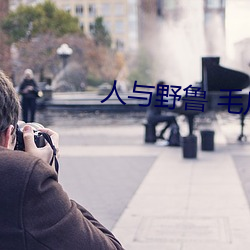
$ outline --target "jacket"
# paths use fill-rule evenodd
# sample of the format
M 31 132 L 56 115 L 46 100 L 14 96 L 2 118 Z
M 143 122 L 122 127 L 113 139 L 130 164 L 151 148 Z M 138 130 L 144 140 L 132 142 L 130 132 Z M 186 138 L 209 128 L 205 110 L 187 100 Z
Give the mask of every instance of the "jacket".
M 0 250 L 65 250 L 104 250 L 123 249 L 121 245 L 111 232 L 103 226 L 83 207 L 68 198 L 67 194 L 63 190 L 57 179 L 57 175 L 53 168 L 41 160 L 26 153 L 21 151 L 15 151 L 0 147 Z
M 38 96 L 38 87 L 36 83 L 33 79 L 24 79 L 19 88 L 19 94 L 21 94 L 23 98 L 37 98 Z M 31 87 L 33 87 L 33 90 L 31 90 L 26 93 L 24 93 L 25 88 L 30 86 Z

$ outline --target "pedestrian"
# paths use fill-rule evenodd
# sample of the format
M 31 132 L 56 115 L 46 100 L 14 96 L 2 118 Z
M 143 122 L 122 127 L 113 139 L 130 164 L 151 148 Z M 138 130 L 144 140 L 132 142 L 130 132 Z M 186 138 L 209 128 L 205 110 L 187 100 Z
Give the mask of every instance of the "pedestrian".
M 37 84 L 34 79 L 33 72 L 31 69 L 26 69 L 24 73 L 24 78 L 21 84 L 19 89 L 19 93 L 22 97 L 22 103 L 21 101 L 22 107 L 22 118 L 24 122 L 34 122 L 35 120 L 36 106 L 36 100 L 38 96 L 38 89 Z
M 160 85 L 166 85 L 165 81 L 158 81 L 156 84 L 155 89 L 152 95 L 151 101 L 146 113 L 147 122 L 155 125 L 155 126 L 160 123 L 165 123 L 165 125 L 158 135 L 156 135 L 156 139 L 167 140 L 164 136 L 167 129 L 174 126 L 175 128 L 179 128 L 176 119 L 174 115 L 168 113 L 167 107 L 163 106 L 160 99 L 162 97 L 157 97 L 158 94 L 161 94 L 158 91 Z
M 0 249 L 9 250 L 42 250 L 46 249 L 57 250 L 119 250 L 123 249 L 121 245 L 114 235 L 102 225 L 82 206 L 71 200 L 58 182 L 57 172 L 50 164 L 55 155 L 58 150 L 59 135 L 55 132 L 49 129 L 45 128 L 40 129 L 40 132 L 46 133 L 51 140 L 50 143 L 42 147 L 36 147 L 33 130 L 31 126 L 26 124 L 23 129 L 23 140 L 25 148 L 24 151 L 13 150 L 20 135 L 17 125 L 18 121 L 20 106 L 18 97 L 12 83 L 1 70 L 0 73 L 0 178 L 1 176 L 0 187 L 1 192 L 0 199 Z

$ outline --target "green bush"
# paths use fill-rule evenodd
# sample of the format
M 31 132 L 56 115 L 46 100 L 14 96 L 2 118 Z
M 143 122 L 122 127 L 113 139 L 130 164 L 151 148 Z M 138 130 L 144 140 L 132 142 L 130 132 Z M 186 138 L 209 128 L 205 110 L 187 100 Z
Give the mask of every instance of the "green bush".
M 96 77 L 90 74 L 89 74 L 86 79 L 87 84 L 88 86 L 97 87 L 104 82 L 103 81 L 103 80 Z

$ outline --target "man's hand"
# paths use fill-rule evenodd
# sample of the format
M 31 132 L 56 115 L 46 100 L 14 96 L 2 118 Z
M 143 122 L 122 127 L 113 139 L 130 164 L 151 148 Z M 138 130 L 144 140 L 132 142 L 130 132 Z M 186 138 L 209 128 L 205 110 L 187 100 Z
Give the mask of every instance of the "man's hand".
M 23 129 L 23 136 L 25 147 L 25 152 L 29 153 L 39 158 L 48 163 L 50 163 L 51 158 L 52 160 L 53 153 L 52 149 L 48 143 L 46 143 L 46 145 L 44 147 L 38 148 L 37 147 L 34 140 L 34 133 L 32 127 L 28 125 L 25 125 Z M 55 132 L 49 129 L 45 128 L 40 128 L 39 131 L 47 134 L 50 136 L 52 141 L 54 145 L 57 150 L 57 154 L 58 152 L 59 140 L 59 135 Z
M 34 87 L 32 86 L 26 86 L 28 87 L 24 88 L 23 93 L 28 94 L 26 93 L 30 93 L 29 92 L 34 90 Z

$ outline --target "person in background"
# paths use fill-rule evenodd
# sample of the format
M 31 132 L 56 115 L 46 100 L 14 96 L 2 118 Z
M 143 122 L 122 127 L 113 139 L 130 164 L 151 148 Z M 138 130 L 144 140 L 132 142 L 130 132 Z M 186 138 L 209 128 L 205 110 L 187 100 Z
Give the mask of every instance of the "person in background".
M 38 96 L 38 89 L 37 84 L 34 79 L 33 73 L 31 69 L 26 69 L 24 73 L 24 78 L 21 84 L 19 89 L 19 93 L 22 97 L 22 102 L 21 100 L 22 108 L 22 117 L 24 122 L 33 122 L 35 121 L 36 107 L 36 100 Z
M 164 127 L 156 137 L 158 139 L 164 140 L 166 139 L 164 136 L 165 133 L 168 128 L 173 125 L 178 128 L 178 124 L 177 124 L 175 116 L 170 114 L 167 114 L 167 112 L 163 113 L 163 111 L 167 109 L 166 107 L 161 107 L 160 97 L 157 97 L 158 84 L 159 85 L 163 85 L 167 84 L 163 81 L 158 81 L 156 84 L 154 92 L 153 92 L 150 104 L 148 107 L 146 114 L 146 116 L 148 123 L 151 123 L 156 125 L 160 123 L 165 123 L 165 125 Z
M 58 175 L 54 168 L 50 164 L 54 152 L 59 150 L 59 135 L 55 132 L 47 128 L 41 128 L 40 131 L 47 134 L 52 139 L 53 147 L 49 144 L 39 148 L 35 145 L 33 128 L 27 124 L 23 127 L 23 139 L 25 147 L 24 151 L 14 150 L 17 140 L 17 126 L 20 108 L 19 99 L 17 94 L 11 82 L 1 70 L 0 73 L 0 180 L 0 249 L 5 250 L 43 250 L 47 249 L 56 250 L 122 250 L 123 248 L 119 242 L 111 232 L 102 225 L 82 206 L 71 200 L 58 182 Z

